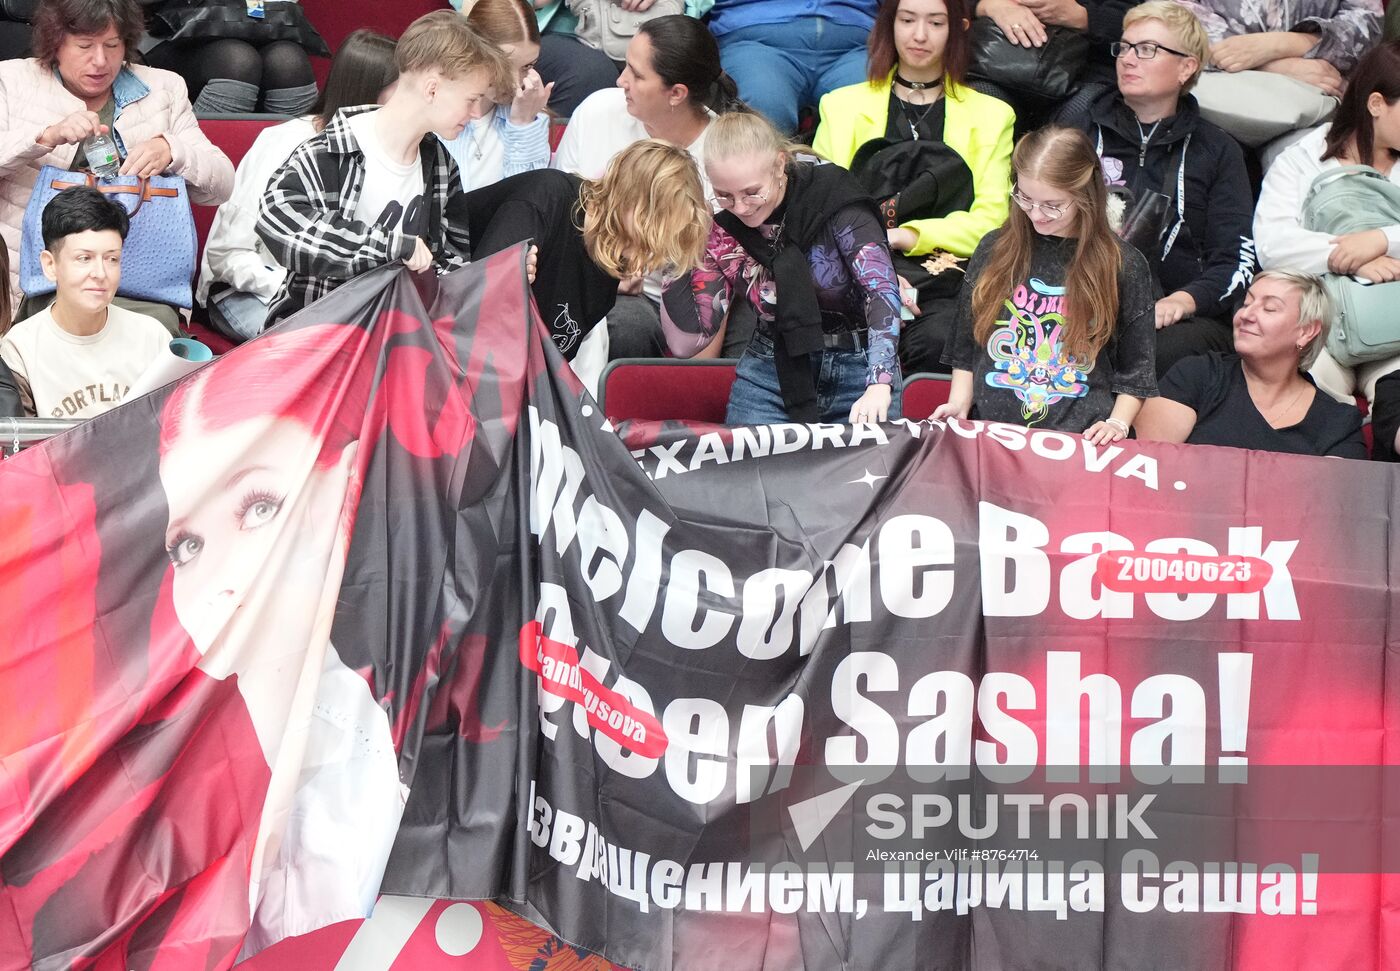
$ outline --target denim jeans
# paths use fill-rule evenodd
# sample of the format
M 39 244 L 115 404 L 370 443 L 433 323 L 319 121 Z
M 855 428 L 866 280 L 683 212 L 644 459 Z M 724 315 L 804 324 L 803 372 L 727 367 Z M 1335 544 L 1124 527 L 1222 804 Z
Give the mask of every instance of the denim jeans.
M 779 24 L 766 24 L 740 28 L 721 35 L 718 40 L 723 68 L 738 85 L 740 97 L 784 132 L 793 133 L 797 127 L 799 110 L 806 106 L 816 106 L 822 96 L 833 89 L 866 80 L 866 44 L 870 30 L 836 23 L 821 17 L 806 17 Z
M 726 424 L 730 426 L 783 423 L 790 421 L 782 398 L 774 357 L 774 348 L 770 337 L 756 333 L 738 363 L 726 413 Z M 865 393 L 867 387 L 868 355 L 866 350 L 846 350 L 826 349 L 819 355 L 812 355 L 812 371 L 816 387 L 820 422 L 843 423 L 848 421 L 852 405 Z M 894 387 L 888 417 L 892 420 L 901 417 L 901 391 Z

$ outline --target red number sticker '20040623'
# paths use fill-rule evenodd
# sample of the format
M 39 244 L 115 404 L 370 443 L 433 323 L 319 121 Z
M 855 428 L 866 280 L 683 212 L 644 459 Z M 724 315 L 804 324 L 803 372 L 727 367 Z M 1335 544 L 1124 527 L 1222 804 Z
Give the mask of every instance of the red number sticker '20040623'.
M 1272 576 L 1272 566 L 1263 559 L 1237 556 L 1201 556 L 1178 553 L 1106 552 L 1099 557 L 1096 575 L 1107 589 L 1126 593 L 1225 594 L 1255 593 L 1262 590 Z

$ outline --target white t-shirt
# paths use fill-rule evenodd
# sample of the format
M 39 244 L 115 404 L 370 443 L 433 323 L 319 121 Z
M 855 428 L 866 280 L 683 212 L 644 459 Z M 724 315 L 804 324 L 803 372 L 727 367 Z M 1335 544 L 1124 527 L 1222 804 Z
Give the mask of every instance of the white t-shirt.
M 484 117 L 470 121 L 460 137 L 449 145 L 449 150 L 459 163 L 459 171 L 466 191 L 471 191 L 501 180 L 504 175 L 506 158 L 505 145 L 500 135 L 494 114 L 489 114 Z M 469 160 L 469 164 L 463 164 L 464 160 Z
M 424 199 L 425 186 L 420 158 L 416 157 L 410 163 L 402 164 L 389 157 L 382 147 L 373 122 L 378 112 L 366 112 L 350 117 L 348 123 L 365 160 L 364 181 L 354 216 L 359 221 L 411 236 L 425 237 L 428 229 L 427 214 Z
M 608 164 L 615 155 L 636 141 L 650 137 L 642 123 L 626 111 L 625 92 L 616 87 L 599 90 L 588 96 L 571 116 L 551 164 L 553 168 L 573 173 L 591 181 L 604 176 Z M 708 125 L 686 150 L 696 162 L 707 200 L 713 204 L 713 191 L 704 170 L 703 152 Z
M 167 329 L 154 318 L 110 305 L 106 325 L 94 336 L 75 336 L 56 325 L 48 308 L 15 325 L 0 341 L 0 357 L 13 370 L 26 413 L 45 418 L 90 418 L 110 410 L 123 400 L 132 382 L 166 349 L 171 339 Z
M 1313 181 L 1322 173 L 1340 167 L 1343 163 L 1336 159 L 1321 161 L 1331 124 L 1314 129 L 1278 156 L 1266 172 L 1254 219 L 1254 234 L 1259 262 L 1263 270 L 1289 268 L 1317 274 L 1326 274 L 1332 249 L 1333 234 L 1306 230 L 1302 224 L 1302 209 Z M 1381 228 L 1388 241 L 1387 255 L 1400 259 L 1400 224 Z M 1389 178 L 1392 183 L 1400 184 L 1400 164 L 1392 168 Z

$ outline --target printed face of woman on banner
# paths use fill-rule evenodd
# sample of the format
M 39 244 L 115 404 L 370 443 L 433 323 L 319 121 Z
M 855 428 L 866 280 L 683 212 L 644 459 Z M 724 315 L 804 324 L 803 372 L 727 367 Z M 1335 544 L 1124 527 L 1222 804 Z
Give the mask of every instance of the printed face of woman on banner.
M 260 415 L 217 430 L 200 429 L 196 422 L 162 458 L 160 472 L 171 514 L 165 545 L 174 570 L 174 597 L 177 614 L 199 650 L 207 657 L 222 635 L 226 640 L 286 641 L 307 627 L 303 618 L 324 585 L 326 564 L 337 537 L 340 508 L 346 493 L 355 446 L 348 445 L 330 466 L 308 468 L 317 443 L 308 431 L 294 420 Z M 269 594 L 254 617 L 249 611 L 254 593 Z M 275 563 L 289 568 L 270 573 Z M 234 457 L 228 465 L 215 457 Z
M 164 541 L 173 569 L 172 596 L 176 616 L 202 655 L 199 667 L 214 678 L 237 677 L 237 685 L 272 773 L 251 863 L 252 922 L 244 946 L 255 950 L 331 914 L 337 920 L 368 913 L 377 893 L 406 799 L 389 722 L 364 676 L 348 667 L 329 640 L 360 492 L 360 436 L 377 439 L 369 403 L 375 361 L 358 359 L 369 332 L 349 325 L 318 325 L 270 335 L 199 372 L 169 396 L 163 414 L 159 473 L 171 512 Z
M 172 394 L 164 409 L 159 473 L 170 511 L 164 542 L 173 570 L 173 598 L 176 615 L 203 657 L 200 667 L 216 678 L 236 674 L 265 751 L 272 756 L 310 648 L 327 643 L 348 541 L 348 511 L 359 494 L 354 433 L 336 421 L 336 382 L 342 374 L 315 343 L 317 327 L 260 341 L 259 356 L 237 355 L 199 373 Z

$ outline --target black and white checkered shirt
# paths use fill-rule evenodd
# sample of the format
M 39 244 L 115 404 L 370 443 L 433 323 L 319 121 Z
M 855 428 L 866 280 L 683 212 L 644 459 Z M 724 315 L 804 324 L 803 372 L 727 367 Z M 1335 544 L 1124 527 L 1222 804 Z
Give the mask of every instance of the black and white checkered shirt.
M 365 179 L 365 159 L 347 120 L 377 107 L 363 106 L 340 110 L 322 132 L 300 145 L 271 180 L 260 207 L 257 232 L 270 252 L 289 271 L 269 311 L 269 324 L 293 314 L 355 276 L 397 259 L 409 259 L 415 250 L 416 236 L 366 223 L 354 217 Z M 418 147 L 424 182 L 424 199 L 429 201 L 426 240 L 439 267 L 450 270 L 468 262 L 470 249 L 467 225 L 452 225 L 444 218 L 448 200 L 464 193 L 457 167 L 441 140 L 430 132 Z

